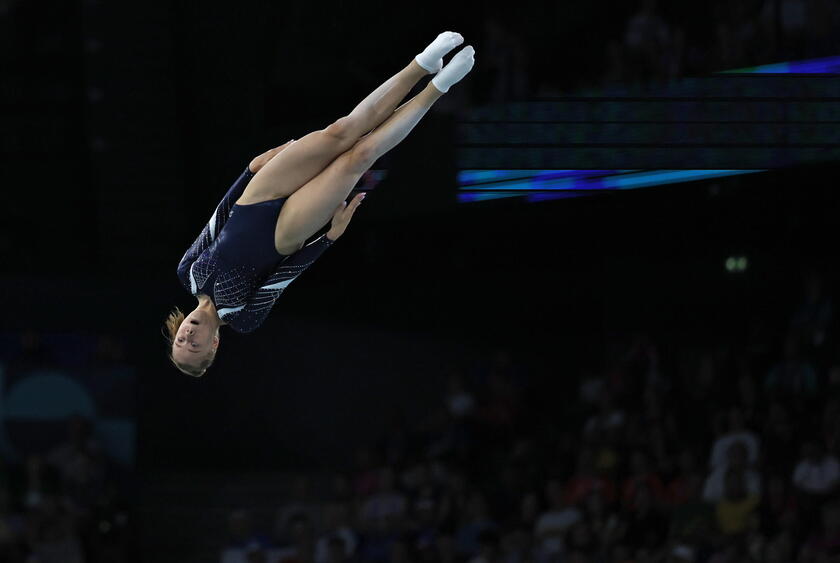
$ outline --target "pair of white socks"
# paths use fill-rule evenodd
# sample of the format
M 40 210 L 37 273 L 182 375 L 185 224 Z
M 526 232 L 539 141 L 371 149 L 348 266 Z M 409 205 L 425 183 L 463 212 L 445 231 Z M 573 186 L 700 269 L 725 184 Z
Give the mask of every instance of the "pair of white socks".
M 443 56 L 462 43 L 465 39 L 459 33 L 447 31 L 442 33 L 415 58 L 416 62 L 422 67 L 431 73 L 437 73 L 431 83 L 442 93 L 446 93 L 451 86 L 461 80 L 472 68 L 474 64 L 474 50 L 472 46 L 467 46 L 456 54 L 444 68 L 443 63 Z

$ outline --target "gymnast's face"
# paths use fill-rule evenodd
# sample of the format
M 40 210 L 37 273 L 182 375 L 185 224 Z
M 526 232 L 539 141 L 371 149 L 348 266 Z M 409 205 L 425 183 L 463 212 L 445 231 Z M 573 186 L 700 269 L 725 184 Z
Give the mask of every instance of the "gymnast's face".
M 219 344 L 218 329 L 217 323 L 214 323 L 210 314 L 203 310 L 195 308 L 184 320 L 178 330 L 172 346 L 172 355 L 174 360 L 180 364 L 185 364 L 193 366 L 197 366 L 203 362 L 215 351 Z

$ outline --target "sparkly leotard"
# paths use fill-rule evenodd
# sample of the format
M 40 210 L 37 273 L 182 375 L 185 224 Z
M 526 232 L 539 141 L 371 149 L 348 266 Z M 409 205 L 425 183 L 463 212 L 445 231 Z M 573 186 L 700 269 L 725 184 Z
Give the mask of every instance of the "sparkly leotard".
M 180 261 L 177 271 L 183 286 L 194 295 L 207 294 L 215 304 L 219 317 L 237 332 L 251 332 L 260 326 L 284 289 L 319 257 L 333 243 L 323 234 L 291 255 L 278 254 L 274 245 L 274 236 L 277 218 L 286 198 L 246 205 L 236 204 L 253 175 L 247 167 L 219 203 L 208 223 Z

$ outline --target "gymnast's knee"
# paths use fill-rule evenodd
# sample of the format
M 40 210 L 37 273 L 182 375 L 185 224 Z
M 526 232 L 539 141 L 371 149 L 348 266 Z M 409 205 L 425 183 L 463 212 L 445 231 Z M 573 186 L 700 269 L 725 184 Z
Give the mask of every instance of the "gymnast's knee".
M 354 124 L 354 120 L 347 116 L 337 119 L 323 130 L 324 134 L 339 143 L 349 146 L 356 142 L 359 136 L 358 128 Z
M 347 159 L 347 166 L 353 171 L 357 173 L 363 173 L 371 167 L 379 157 L 377 149 L 374 144 L 364 140 L 356 143 L 345 155 Z

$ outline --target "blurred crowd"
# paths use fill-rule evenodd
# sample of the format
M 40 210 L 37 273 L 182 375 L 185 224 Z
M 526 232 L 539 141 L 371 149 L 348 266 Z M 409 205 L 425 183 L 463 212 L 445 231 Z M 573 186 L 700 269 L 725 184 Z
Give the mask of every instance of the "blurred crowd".
M 832 301 L 822 276 L 809 273 L 799 305 L 736 342 L 718 341 L 710 334 L 707 343 L 674 335 L 638 335 L 610 345 L 607 364 L 574 376 L 557 364 L 553 383 L 527 367 L 523 360 L 501 350 L 490 364 L 480 369 L 451 368 L 439 405 L 430 405 L 428 417 L 409 423 L 397 417 L 385 425 L 382 438 L 361 442 L 354 463 L 322 486 L 301 475 L 271 522 L 259 521 L 254 510 L 240 509 L 229 515 L 227 544 L 221 551 L 222 563 L 331 563 L 354 562 L 393 563 L 706 562 L 715 563 L 786 562 L 811 563 L 840 560 L 840 373 Z
M 69 423 L 67 440 L 41 455 L 29 455 L 23 464 L 14 464 L 0 457 L 0 561 L 7 563 L 43 563 L 128 562 L 128 509 L 120 498 L 116 484 L 110 475 L 102 449 L 90 432 L 88 421 L 79 417 L 72 417 Z
M 34 330 L 18 333 L 4 333 L 0 339 L 0 411 L 3 437 L 12 439 L 3 443 L 12 450 L 4 452 L 0 449 L 0 563 L 120 563 L 136 560 L 131 558 L 133 523 L 128 519 L 132 509 L 126 499 L 130 470 L 111 459 L 95 434 L 91 420 L 79 415 L 53 419 L 50 410 L 61 410 L 61 397 L 44 398 L 43 404 L 52 406 L 32 419 L 6 411 L 10 382 L 24 380 L 32 373 L 65 374 L 55 366 L 77 365 L 118 366 L 124 363 L 123 345 L 110 336 L 44 335 Z

